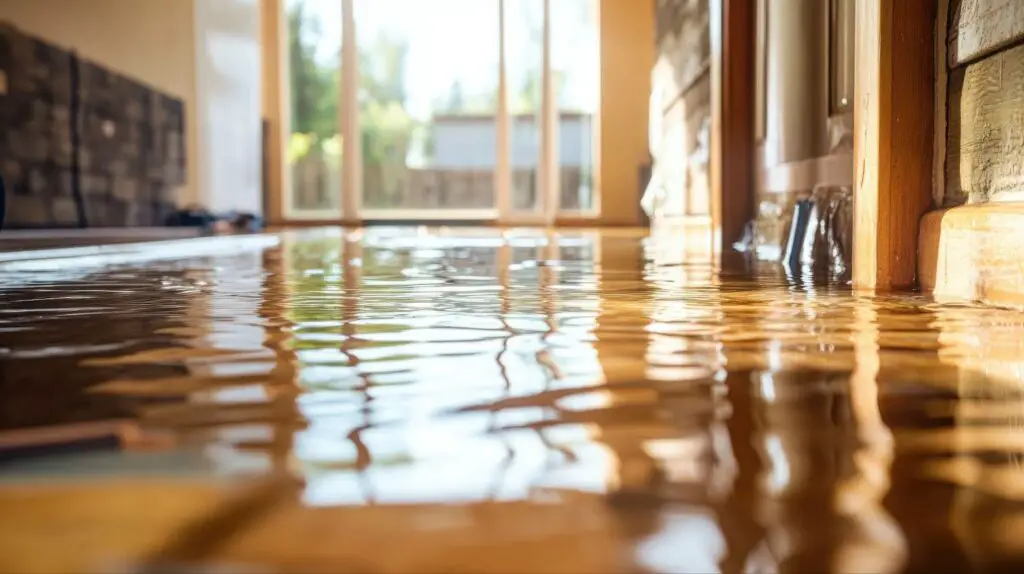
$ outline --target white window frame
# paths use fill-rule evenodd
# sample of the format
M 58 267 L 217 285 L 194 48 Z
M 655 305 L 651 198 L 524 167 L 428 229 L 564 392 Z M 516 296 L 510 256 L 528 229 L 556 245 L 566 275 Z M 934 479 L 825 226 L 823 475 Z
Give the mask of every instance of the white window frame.
M 538 166 L 538 201 L 532 210 L 513 210 L 510 159 L 510 123 L 506 66 L 506 5 L 517 0 L 499 0 L 498 33 L 499 50 L 496 122 L 495 207 L 479 209 L 363 209 L 363 201 L 361 138 L 349 136 L 359 133 L 358 87 L 358 29 L 354 14 L 354 2 L 367 0 L 337 0 L 341 3 L 342 25 L 342 42 L 340 59 L 341 83 L 338 119 L 343 145 L 340 184 L 340 209 L 294 209 L 292 171 L 288 163 L 286 144 L 282 149 L 281 190 L 282 212 L 289 221 L 337 221 L 355 223 L 366 221 L 469 221 L 494 222 L 504 225 L 528 225 L 551 226 L 560 218 L 598 220 L 601 213 L 601 188 L 598 174 L 600 162 L 599 112 L 591 118 L 592 180 L 590 209 L 560 210 L 559 112 L 551 72 L 551 0 L 543 0 L 543 20 L 540 118 L 541 136 Z M 290 110 L 291 91 L 287 52 L 287 38 L 278 44 L 284 52 L 281 58 L 281 111 L 282 139 L 286 142 L 291 133 Z M 278 0 L 278 15 L 282 24 L 282 34 L 287 34 L 285 0 Z

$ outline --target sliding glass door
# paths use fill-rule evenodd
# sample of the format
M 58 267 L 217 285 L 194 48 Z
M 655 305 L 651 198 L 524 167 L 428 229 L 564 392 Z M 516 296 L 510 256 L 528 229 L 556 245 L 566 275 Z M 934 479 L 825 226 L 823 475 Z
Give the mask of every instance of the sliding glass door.
M 542 157 L 544 30 L 544 0 L 506 0 L 504 16 L 504 46 L 505 100 L 507 116 L 509 204 L 504 215 L 506 219 L 527 220 L 540 218 L 544 207 L 541 191 L 542 173 L 540 168 Z
M 342 215 L 342 137 L 339 123 L 340 81 L 340 62 L 342 42 L 342 6 L 340 0 L 285 0 L 285 8 L 287 37 L 286 50 L 288 93 L 286 114 L 289 129 L 283 152 L 286 165 L 283 197 L 285 204 L 283 212 L 289 219 L 310 219 L 325 220 L 340 219 Z
M 598 93 L 598 0 L 284 0 L 287 14 L 290 139 L 287 143 L 286 213 L 291 219 L 386 220 L 474 220 L 510 223 L 552 223 L 557 215 L 596 216 L 598 208 L 595 173 Z
M 597 152 L 596 134 L 600 87 L 598 0 L 552 0 L 551 5 L 550 21 L 551 39 L 551 71 L 555 105 L 558 113 L 558 210 L 585 216 L 598 210 L 595 173 Z
M 434 216 L 491 219 L 496 215 L 495 175 L 497 132 L 499 49 L 495 40 L 499 27 L 499 0 L 358 0 L 354 1 L 360 76 L 358 85 L 359 117 L 362 141 L 363 217 L 367 219 L 414 219 Z

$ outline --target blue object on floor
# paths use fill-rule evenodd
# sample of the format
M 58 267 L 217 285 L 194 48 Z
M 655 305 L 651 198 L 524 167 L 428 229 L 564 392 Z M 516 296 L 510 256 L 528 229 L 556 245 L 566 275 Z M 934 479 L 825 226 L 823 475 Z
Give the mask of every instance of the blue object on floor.
M 794 275 L 798 275 L 800 268 L 801 252 L 805 236 L 807 232 L 808 223 L 813 205 L 810 200 L 800 200 L 795 203 L 790 230 L 790 234 L 784 250 L 782 261 L 785 267 Z

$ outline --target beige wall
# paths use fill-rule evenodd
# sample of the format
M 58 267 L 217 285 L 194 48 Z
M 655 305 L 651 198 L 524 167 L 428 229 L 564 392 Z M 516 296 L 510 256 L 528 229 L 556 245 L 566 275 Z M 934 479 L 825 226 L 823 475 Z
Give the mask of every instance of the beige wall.
M 195 48 L 193 0 L 0 0 L 0 19 L 62 47 L 74 49 L 81 55 L 182 99 L 186 106 L 186 153 L 189 161 L 187 184 L 178 197 L 181 204 L 197 198 L 195 159 L 196 142 L 195 69 Z
M 631 225 L 640 223 L 640 198 L 643 191 L 639 189 L 638 167 L 649 158 L 648 126 L 649 120 L 648 110 L 651 87 L 651 70 L 655 61 L 653 1 L 645 0 L 601 0 L 601 103 L 600 131 L 601 160 L 600 172 L 602 223 L 614 225 Z

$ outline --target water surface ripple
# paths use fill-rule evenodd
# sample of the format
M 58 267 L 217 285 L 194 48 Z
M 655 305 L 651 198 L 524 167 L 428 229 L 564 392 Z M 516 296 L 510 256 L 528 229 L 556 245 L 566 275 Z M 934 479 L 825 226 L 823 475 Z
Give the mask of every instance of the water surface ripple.
M 705 256 L 682 259 L 677 239 L 630 232 L 379 228 L 286 232 L 277 240 L 189 255 L 0 263 L 0 571 L 240 568 L 246 571 L 466 572 L 813 572 L 996 571 L 1024 564 L 1024 312 L 939 302 L 920 295 L 857 295 L 844 286 L 793 281 L 771 268 L 716 271 Z

